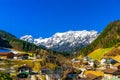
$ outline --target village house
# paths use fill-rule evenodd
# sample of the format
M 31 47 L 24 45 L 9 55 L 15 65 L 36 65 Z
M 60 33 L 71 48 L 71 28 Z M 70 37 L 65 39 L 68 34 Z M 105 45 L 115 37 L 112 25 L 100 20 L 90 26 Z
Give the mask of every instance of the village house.
M 117 63 L 117 61 L 111 58 L 102 58 L 100 62 L 101 62 L 102 65 L 107 64 L 105 63 L 113 64 Z
M 18 73 L 25 72 L 31 73 L 32 72 L 32 68 L 26 64 L 24 64 L 24 65 L 18 68 Z
M 102 66 L 106 65 L 107 61 L 107 58 L 102 58 L 100 62 L 100 63 Z
M 14 57 L 14 53 L 10 52 L 0 52 L 0 58 L 3 59 L 13 59 Z
M 67 73 L 67 75 L 66 80 L 76 80 L 77 76 L 76 74 L 78 74 L 74 71 L 71 71 Z
M 82 59 L 85 61 L 90 61 L 92 59 L 88 56 L 87 56 Z
M 40 74 L 44 75 L 47 74 L 51 74 L 53 72 L 48 68 L 43 68 L 40 70 Z
M 29 78 L 30 76 L 31 71 L 32 73 L 32 68 L 29 66 L 25 64 L 23 66 L 19 67 L 17 71 L 18 71 L 17 78 L 18 80 L 22 80 L 24 77 L 25 79 L 23 80 L 26 80 L 26 78 Z
M 29 55 L 27 54 L 15 54 L 14 57 L 14 59 L 20 59 L 24 60 L 29 59 Z
M 53 79 L 56 80 L 61 80 L 61 76 L 63 72 L 63 71 L 62 67 L 59 67 L 55 69 L 53 73 Z
M 114 69 L 116 67 L 112 66 L 117 63 L 119 63 L 117 61 L 111 58 L 103 58 L 103 60 L 102 58 L 100 62 L 103 67 L 103 69 L 111 68 Z
M 43 66 L 40 70 L 40 74 L 45 76 L 46 78 L 46 80 L 51 80 L 53 78 L 52 71 L 51 69 L 46 66 Z
M 108 79 L 113 79 L 120 78 L 120 70 L 118 69 L 105 69 L 103 70 L 104 74 L 104 78 L 105 80 Z
M 82 61 L 84 60 L 75 58 L 73 59 L 72 60 L 72 64 L 74 67 L 78 67 L 82 66 Z
M 30 77 L 29 73 L 25 72 L 20 72 L 22 73 L 17 74 L 17 76 L 16 80 L 31 80 Z
M 29 58 L 29 55 L 27 54 L 15 54 L 12 52 L 0 52 L 0 59 L 24 59 L 22 60 L 27 59 Z
M 71 68 L 68 68 L 65 72 L 64 70 L 63 76 L 63 80 L 76 80 L 77 78 L 77 72 L 75 68 L 69 67 Z

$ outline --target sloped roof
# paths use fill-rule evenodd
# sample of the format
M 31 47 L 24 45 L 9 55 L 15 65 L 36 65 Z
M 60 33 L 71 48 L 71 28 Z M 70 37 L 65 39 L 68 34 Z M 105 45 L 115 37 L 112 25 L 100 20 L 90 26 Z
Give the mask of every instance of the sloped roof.
M 90 73 L 86 75 L 87 79 L 90 80 L 94 80 L 102 76 L 97 76 L 93 74 Z
M 112 74 L 116 72 L 117 71 L 119 70 L 117 69 L 104 69 L 103 72 L 107 74 Z
M 11 52 L 0 52 L 0 56 L 4 56 L 13 55 L 15 54 Z

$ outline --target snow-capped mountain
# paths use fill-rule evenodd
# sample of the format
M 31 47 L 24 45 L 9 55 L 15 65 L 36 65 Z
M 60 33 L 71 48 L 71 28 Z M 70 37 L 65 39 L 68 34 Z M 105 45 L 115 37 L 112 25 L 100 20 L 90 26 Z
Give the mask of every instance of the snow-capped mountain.
M 34 38 L 30 35 L 26 35 L 21 37 L 20 39 L 26 41 L 31 42 L 29 43 L 33 43 L 37 45 L 41 45 L 46 47 L 46 48 L 58 51 L 62 51 L 66 52 L 67 50 L 67 52 L 74 51 L 78 49 L 80 49 L 88 45 L 98 37 L 98 32 L 94 30 L 90 31 L 82 30 L 84 31 L 69 31 L 62 33 L 57 33 L 52 36 L 53 37 L 45 38 L 43 39 L 42 37 L 35 39 L 37 38 Z
M 33 39 L 32 35 L 24 35 L 26 36 L 23 36 L 19 39 L 32 43 L 34 42 L 34 37 Z

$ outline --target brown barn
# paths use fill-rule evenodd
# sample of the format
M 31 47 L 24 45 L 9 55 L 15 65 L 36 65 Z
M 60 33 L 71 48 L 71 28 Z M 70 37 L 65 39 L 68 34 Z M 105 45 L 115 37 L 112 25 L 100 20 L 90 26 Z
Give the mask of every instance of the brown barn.
M 118 69 L 105 69 L 103 70 L 105 79 L 120 78 L 120 70 Z
M 11 59 L 13 59 L 14 55 L 14 53 L 10 52 L 0 52 L 0 58 Z

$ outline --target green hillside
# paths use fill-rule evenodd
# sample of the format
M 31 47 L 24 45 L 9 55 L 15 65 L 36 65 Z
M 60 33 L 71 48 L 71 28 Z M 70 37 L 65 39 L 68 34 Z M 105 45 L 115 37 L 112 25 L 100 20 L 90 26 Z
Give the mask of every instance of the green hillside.
M 3 44 L 2 43 L 3 41 L 1 43 L 0 47 L 6 47 L 6 44 L 5 43 L 8 42 L 6 43 L 10 45 L 11 46 L 7 48 L 10 48 L 21 51 L 30 51 L 31 52 L 42 49 L 42 48 L 28 42 L 23 41 L 18 39 L 13 35 L 7 32 L 0 30 L 0 36 L 1 40 L 2 40 L 7 41 L 6 42 Z M 3 46 L 1 45 L 5 45 Z
M 110 51 L 105 54 L 105 56 L 120 56 L 120 43 L 116 44 L 118 45 L 114 45 L 116 46 L 110 50 Z
M 99 60 L 104 57 L 105 54 L 109 52 L 112 48 L 103 48 L 105 49 L 101 48 L 99 49 L 97 49 L 90 53 L 89 54 L 88 56 L 95 60 Z
M 12 77 L 6 73 L 0 71 L 0 80 L 15 80 L 13 79 L 12 78 Z
M 44 47 L 36 46 L 35 44 L 20 40 L 21 39 L 18 39 L 13 35 L 9 33 L 2 30 L 0 30 L 0 47 L 8 48 L 20 51 L 28 52 L 32 53 L 41 54 L 39 53 L 44 54 L 58 55 L 62 55 L 61 54 L 65 56 L 69 56 L 69 54 L 65 52 L 58 52 L 51 50 L 45 49 Z
M 103 58 L 103 57 L 107 57 L 112 58 L 119 61 L 120 59 L 120 43 L 116 44 L 114 47 L 108 48 L 102 48 L 96 49 L 92 52 L 87 55 L 93 59 L 98 60 L 99 60 Z
M 0 47 L 11 48 L 12 47 L 7 40 L 5 40 L 0 37 Z
M 103 31 L 98 37 L 98 38 L 89 45 L 81 50 L 80 49 L 79 55 L 82 55 L 80 54 L 85 55 L 86 55 L 97 49 L 102 48 L 110 48 L 114 46 L 118 43 L 120 42 L 120 21 L 114 21 L 116 22 L 111 22 Z

